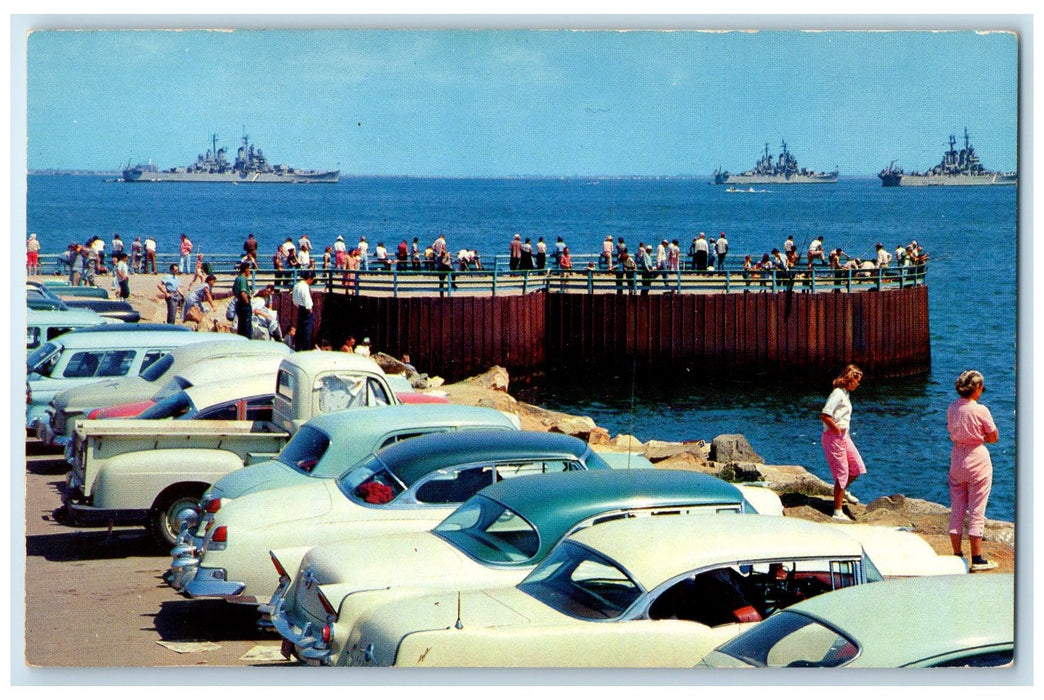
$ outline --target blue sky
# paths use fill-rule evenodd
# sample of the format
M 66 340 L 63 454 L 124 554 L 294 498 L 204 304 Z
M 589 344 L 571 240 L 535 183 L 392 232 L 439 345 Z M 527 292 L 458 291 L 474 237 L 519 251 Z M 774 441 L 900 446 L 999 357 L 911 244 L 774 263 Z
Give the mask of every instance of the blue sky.
M 27 167 L 108 169 L 148 159 L 161 168 L 188 164 L 207 148 L 212 132 L 233 152 L 245 130 L 271 161 L 301 168 L 340 168 L 343 174 L 449 176 L 574 175 L 707 175 L 720 165 L 735 172 L 752 166 L 766 143 L 775 153 L 784 139 L 802 166 L 819 170 L 840 168 L 842 175 L 871 176 L 894 159 L 909 171 L 937 164 L 951 132 L 961 140 L 965 126 L 985 166 L 1006 171 L 1017 167 L 1018 39 L 1014 33 L 895 31 L 740 31 L 310 30 L 285 29 L 222 31 L 37 31 L 27 41 Z

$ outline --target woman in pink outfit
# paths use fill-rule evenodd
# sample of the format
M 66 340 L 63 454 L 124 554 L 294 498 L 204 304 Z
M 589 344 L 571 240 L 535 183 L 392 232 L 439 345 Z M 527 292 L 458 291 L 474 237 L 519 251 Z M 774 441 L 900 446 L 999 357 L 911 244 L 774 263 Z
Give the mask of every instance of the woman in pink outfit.
M 845 491 L 859 476 L 866 473 L 865 465 L 850 436 L 849 427 L 852 410 L 850 395 L 860 384 L 863 374 L 855 364 L 849 364 L 833 382 L 834 388 L 821 412 L 821 420 L 825 428 L 821 437 L 825 456 L 834 480 L 833 496 L 834 504 L 833 519 L 846 521 L 851 519 L 842 510 Z
M 956 378 L 955 387 L 959 397 L 947 409 L 947 429 L 954 445 L 951 451 L 948 483 L 951 501 L 951 513 L 949 531 L 954 555 L 963 557 L 961 546 L 963 526 L 966 512 L 968 519 L 967 529 L 972 558 L 970 571 L 980 571 L 996 568 L 997 564 L 986 560 L 982 555 L 982 540 L 987 502 L 992 482 L 992 462 L 985 443 L 996 443 L 999 438 L 998 431 L 988 408 L 977 402 L 984 390 L 983 374 L 969 369 Z

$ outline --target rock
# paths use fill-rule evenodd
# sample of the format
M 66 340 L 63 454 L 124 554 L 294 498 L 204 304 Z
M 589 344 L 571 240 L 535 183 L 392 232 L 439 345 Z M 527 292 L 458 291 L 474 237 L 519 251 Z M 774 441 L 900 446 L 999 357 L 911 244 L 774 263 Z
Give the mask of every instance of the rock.
M 623 434 L 619 434 L 609 442 L 610 446 L 619 451 L 627 451 L 644 452 L 644 445 L 634 436 Z
M 371 355 L 371 359 L 375 361 L 382 369 L 387 374 L 407 374 L 407 368 L 405 364 L 399 360 L 383 352 L 378 352 Z
M 610 444 L 610 438 L 608 430 L 595 426 L 590 431 L 587 438 L 587 442 L 592 445 L 604 446 Z
M 604 433 L 604 443 L 608 443 L 609 439 L 608 431 L 604 429 L 599 429 L 591 418 L 584 416 L 573 416 L 566 414 L 561 414 L 548 411 L 544 423 L 549 432 L 561 433 L 587 440 L 596 429 Z
M 651 440 L 644 446 L 644 454 L 651 462 L 656 463 L 681 453 L 687 453 L 693 455 L 701 461 L 705 461 L 705 444 L 701 441 L 674 442 Z
M 460 383 L 465 383 L 497 391 L 507 392 L 509 384 L 509 374 L 505 368 L 498 366 L 494 366 L 482 374 L 465 379 Z
M 728 462 L 722 468 L 720 474 L 720 478 L 730 482 L 750 482 L 761 481 L 761 474 L 756 465 L 752 463 Z
M 944 513 L 948 515 L 949 509 L 942 505 L 919 499 L 909 498 L 901 494 L 895 494 L 891 496 L 879 497 L 866 505 L 868 513 L 879 509 L 887 509 L 894 512 L 902 512 L 918 514 L 935 514 Z
M 715 476 L 719 476 L 720 468 L 716 465 L 707 462 L 699 455 L 692 452 L 680 451 L 658 462 L 654 465 L 656 469 L 667 469 L 699 472 Z
M 750 462 L 764 464 L 764 459 L 756 453 L 742 434 L 723 434 L 712 439 L 709 460 L 719 462 Z

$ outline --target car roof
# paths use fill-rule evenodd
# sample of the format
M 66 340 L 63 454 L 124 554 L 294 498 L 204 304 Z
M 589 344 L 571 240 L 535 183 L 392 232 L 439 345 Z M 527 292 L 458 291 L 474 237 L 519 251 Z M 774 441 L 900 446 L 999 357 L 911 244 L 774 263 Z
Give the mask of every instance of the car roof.
M 243 375 L 195 385 L 183 390 L 197 408 L 201 409 L 221 403 L 234 400 L 275 393 L 276 376 L 274 367 L 270 372 Z
M 346 410 L 323 414 L 310 420 L 305 424 L 323 432 L 334 442 L 359 439 L 362 432 L 378 435 L 393 431 L 442 426 L 488 425 L 495 421 L 515 427 L 511 420 L 503 413 L 495 409 L 482 407 L 446 404 L 404 404 L 391 406 L 369 407 L 363 410 Z
M 286 358 L 286 362 L 299 367 L 309 375 L 313 376 L 319 372 L 343 370 L 354 370 L 375 373 L 383 375 L 383 371 L 377 363 L 368 357 L 347 352 L 314 350 L 296 352 Z
M 679 515 L 666 518 L 642 518 L 613 521 L 577 532 L 570 539 L 587 546 L 622 565 L 647 590 L 678 574 L 715 564 L 784 557 L 797 559 L 825 556 L 861 556 L 862 548 L 858 541 L 839 530 L 796 518 L 748 514 L 720 514 L 713 517 L 702 515 Z
M 960 574 L 949 576 L 934 576 L 891 579 L 869 585 L 847 588 L 803 601 L 788 609 L 820 620 L 850 636 L 862 648 L 857 664 L 868 667 L 895 667 L 954 651 L 962 646 L 981 646 L 1010 643 L 1014 641 L 1014 576 L 1010 574 Z M 926 625 L 918 630 L 915 626 L 919 623 Z
M 244 362 L 243 356 L 284 357 L 292 351 L 284 343 L 256 340 L 248 340 L 243 336 L 236 335 L 242 342 L 228 340 L 228 334 L 213 334 L 219 337 L 215 339 L 208 339 L 204 342 L 182 346 L 172 351 L 176 362 L 186 372 L 205 363 L 228 361 Z
M 128 323 L 116 328 L 101 326 L 78 329 L 72 332 L 78 335 L 83 334 L 87 334 L 92 335 L 96 334 L 138 332 L 150 332 L 189 333 L 195 333 L 192 329 L 187 326 L 173 324 L 151 323 Z
M 540 550 L 535 558 L 539 559 L 576 524 L 599 515 L 626 509 L 650 509 L 677 506 L 708 505 L 740 505 L 744 499 L 738 488 L 716 477 L 701 473 L 677 470 L 626 470 L 565 472 L 543 475 L 538 483 L 524 479 L 506 479 L 483 489 L 479 495 L 498 502 L 524 517 L 535 526 L 540 536 Z
M 163 330 L 134 328 L 139 324 L 129 323 L 121 324 L 103 324 L 79 328 L 56 337 L 49 342 L 58 342 L 67 349 L 96 348 L 107 349 L 126 349 L 150 346 L 176 346 L 193 343 L 195 333 L 184 333 L 173 330 L 169 325 Z M 131 337 L 125 334 L 131 332 Z
M 27 309 L 27 326 L 38 325 L 89 322 L 100 324 L 120 324 L 124 322 L 104 317 L 91 309 L 79 308 L 71 308 L 67 309 Z
M 435 433 L 416 437 L 387 446 L 376 454 L 407 487 L 428 473 L 464 464 L 512 459 L 562 458 L 573 459 L 581 457 L 590 451 L 586 443 L 577 438 L 563 434 L 539 432 L 492 430 L 469 430 L 466 437 L 453 433 Z
M 229 378 L 234 378 L 244 373 L 269 375 L 272 379 L 272 387 L 274 391 L 278 368 L 284 357 L 279 354 L 260 355 L 230 356 L 201 360 L 191 364 L 176 372 L 176 376 L 180 377 L 192 384 L 209 384 Z

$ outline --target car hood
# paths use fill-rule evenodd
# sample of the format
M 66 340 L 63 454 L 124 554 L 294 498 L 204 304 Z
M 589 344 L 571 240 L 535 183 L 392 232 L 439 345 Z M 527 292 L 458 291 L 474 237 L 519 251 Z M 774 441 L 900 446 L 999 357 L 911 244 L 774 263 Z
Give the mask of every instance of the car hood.
M 278 460 L 268 460 L 251 465 L 245 469 L 235 470 L 224 476 L 212 485 L 209 490 L 211 496 L 232 499 L 277 488 L 308 484 L 319 479 L 300 474 Z
M 155 391 L 156 386 L 139 376 L 108 379 L 93 383 L 88 386 L 70 388 L 59 393 L 52 402 L 58 410 L 82 412 L 88 409 L 101 408 L 149 399 Z
M 259 492 L 233 500 L 217 512 L 216 524 L 225 524 L 234 523 L 236 527 L 257 528 L 277 526 L 284 523 L 322 517 L 331 511 L 334 498 L 344 499 L 334 480 L 321 479 L 295 486 Z

